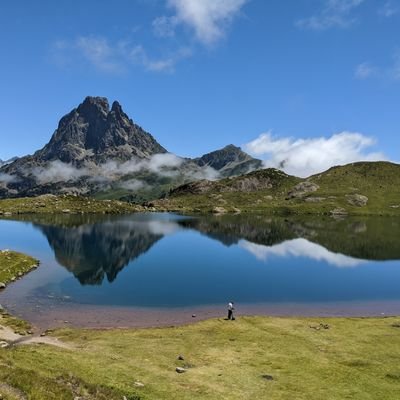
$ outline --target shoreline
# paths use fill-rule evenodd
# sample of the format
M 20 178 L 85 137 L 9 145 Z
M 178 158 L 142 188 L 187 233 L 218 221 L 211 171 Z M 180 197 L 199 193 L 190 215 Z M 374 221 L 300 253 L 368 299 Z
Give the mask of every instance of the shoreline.
M 156 308 L 117 306 L 109 306 L 64 304 L 53 308 L 45 307 L 41 310 L 21 312 L 13 307 L 7 307 L 11 314 L 28 322 L 38 330 L 54 329 L 68 327 L 72 328 L 105 330 L 114 329 L 139 329 L 187 326 L 197 322 L 213 319 L 225 319 L 227 315 L 226 305 L 215 305 L 172 308 Z M 244 317 L 278 318 L 285 319 L 328 318 L 341 318 L 345 319 L 360 318 L 386 318 L 400 316 L 400 301 L 382 302 L 362 302 L 322 304 L 296 304 L 292 303 L 276 304 L 237 304 L 235 315 L 237 319 Z

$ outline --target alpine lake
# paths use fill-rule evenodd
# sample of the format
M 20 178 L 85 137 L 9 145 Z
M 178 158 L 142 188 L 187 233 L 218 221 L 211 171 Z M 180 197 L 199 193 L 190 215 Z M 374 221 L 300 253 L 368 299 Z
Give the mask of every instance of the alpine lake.
M 395 218 L 369 217 L 289 216 L 285 217 L 258 215 L 184 216 L 167 213 L 139 213 L 119 216 L 69 215 L 22 215 L 0 220 L 0 248 L 14 250 L 28 254 L 40 260 L 41 266 L 0 293 L 0 303 L 15 315 L 42 326 L 69 324 L 80 326 L 150 326 L 189 322 L 193 318 L 206 318 L 225 314 L 228 301 L 234 301 L 237 314 L 297 316 L 373 316 L 400 315 L 400 220 Z

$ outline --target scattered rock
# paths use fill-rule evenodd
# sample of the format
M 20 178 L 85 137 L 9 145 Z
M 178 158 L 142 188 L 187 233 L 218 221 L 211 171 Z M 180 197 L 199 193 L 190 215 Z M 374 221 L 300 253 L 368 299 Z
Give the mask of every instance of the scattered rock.
M 287 199 L 298 198 L 300 198 L 304 196 L 309 193 L 315 192 L 319 189 L 318 185 L 312 182 L 308 181 L 305 181 L 300 183 L 295 186 L 289 191 L 287 195 Z
M 69 209 L 65 209 L 61 211 L 64 213 L 69 213 L 72 211 Z
M 145 386 L 142 382 L 136 381 L 135 383 L 134 381 L 134 386 L 139 387 L 144 387 Z
M 215 214 L 222 214 L 227 213 L 227 211 L 224 207 L 216 206 L 218 207 L 214 207 L 212 211 Z
M 180 367 L 176 367 L 176 372 L 180 374 L 183 373 L 187 372 L 188 371 L 184 368 Z
M 2 282 L 0 282 L 0 289 L 5 289 L 6 288 L 6 284 Z
M 179 360 L 184 361 L 184 356 L 182 355 L 180 355 L 176 358 Z
M 326 329 L 324 330 L 330 329 L 330 326 L 327 324 L 320 323 L 319 325 L 310 325 L 309 328 L 317 330 Z
M 306 199 L 305 197 L 305 202 L 312 203 L 317 203 L 322 202 L 327 199 L 323 197 L 307 197 Z
M 192 314 L 192 318 L 196 318 L 196 314 Z
M 359 207 L 363 207 L 367 205 L 368 201 L 368 197 L 363 195 L 358 194 L 354 194 L 352 195 L 346 195 L 347 202 L 351 205 Z
M 330 211 L 330 214 L 333 216 L 339 216 L 348 215 L 347 209 L 346 211 L 344 208 L 338 207 L 340 208 L 336 208 Z
M 4 341 L 0 341 L 0 348 L 6 348 L 10 345 L 8 343 Z
M 272 375 L 264 374 L 260 376 L 263 378 L 263 379 L 271 381 L 275 379 L 274 378 Z

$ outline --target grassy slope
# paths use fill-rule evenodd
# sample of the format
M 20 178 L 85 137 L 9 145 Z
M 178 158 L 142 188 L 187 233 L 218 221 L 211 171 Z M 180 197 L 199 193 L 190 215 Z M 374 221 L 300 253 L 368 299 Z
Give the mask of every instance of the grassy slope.
M 258 399 L 335 400 L 349 399 L 374 400 L 398 399 L 400 379 L 400 341 L 399 328 L 394 327 L 399 320 L 394 318 L 370 319 L 329 319 L 240 317 L 234 322 L 215 319 L 184 327 L 134 330 L 65 330 L 56 332 L 59 337 L 74 344 L 77 350 L 66 350 L 45 346 L 27 346 L 0 350 L 0 381 L 27 393 L 30 399 L 69 399 L 83 395 L 85 399 L 122 399 L 124 394 L 129 399 Z M 328 322 L 330 329 L 314 330 L 309 326 Z M 176 374 L 175 366 L 191 366 L 185 374 Z M 266 380 L 261 375 L 272 375 L 274 380 Z M 186 356 L 184 361 L 177 361 L 178 354 Z M 139 389 L 134 382 L 142 382 L 145 386 Z
M 243 212 L 259 212 L 329 214 L 332 209 L 343 208 L 350 214 L 359 215 L 400 215 L 400 191 L 400 165 L 384 162 L 362 162 L 339 167 L 335 167 L 325 172 L 306 179 L 320 186 L 316 192 L 310 193 L 301 198 L 287 199 L 287 195 L 291 188 L 302 180 L 290 176 L 276 183 L 273 188 L 250 192 L 240 191 L 229 192 L 223 186 L 229 189 L 233 182 L 244 178 L 242 177 L 215 182 L 210 192 L 201 194 L 181 194 L 156 202 L 156 205 L 175 211 L 191 212 L 195 211 L 210 212 L 217 206 L 223 207 L 229 212 L 234 212 L 236 208 Z M 348 203 L 346 195 L 358 194 L 367 196 L 369 200 L 367 205 L 363 207 L 352 206 Z M 314 197 L 325 198 L 321 201 L 311 203 L 304 201 L 308 197 Z M 255 176 L 259 174 L 267 174 L 267 170 L 251 173 Z
M 29 256 L 19 253 L 11 251 L 6 250 L 2 250 L 0 253 L 0 281 L 6 284 L 17 278 L 22 276 L 29 272 L 33 269 L 36 268 L 39 263 L 37 260 Z
M 141 207 L 130 204 L 125 202 L 108 200 L 102 201 L 89 198 L 66 195 L 60 196 L 44 195 L 33 198 L 21 198 L 0 200 L 0 215 L 32 213 L 105 213 L 109 214 L 126 213 L 140 211 Z

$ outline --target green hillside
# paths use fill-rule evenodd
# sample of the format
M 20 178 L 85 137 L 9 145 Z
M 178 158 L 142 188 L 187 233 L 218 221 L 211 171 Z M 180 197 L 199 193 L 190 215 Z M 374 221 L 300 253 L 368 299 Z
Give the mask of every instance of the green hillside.
M 276 169 L 268 169 L 257 171 L 238 177 L 213 182 L 209 181 L 200 181 L 182 186 L 170 192 L 168 197 L 155 202 L 156 206 L 171 210 L 185 212 L 212 212 L 216 213 L 262 211 L 277 213 L 300 213 L 342 215 L 350 214 L 373 215 L 400 215 L 400 165 L 387 162 L 360 162 L 342 166 L 334 167 L 322 173 L 303 179 L 288 175 Z

